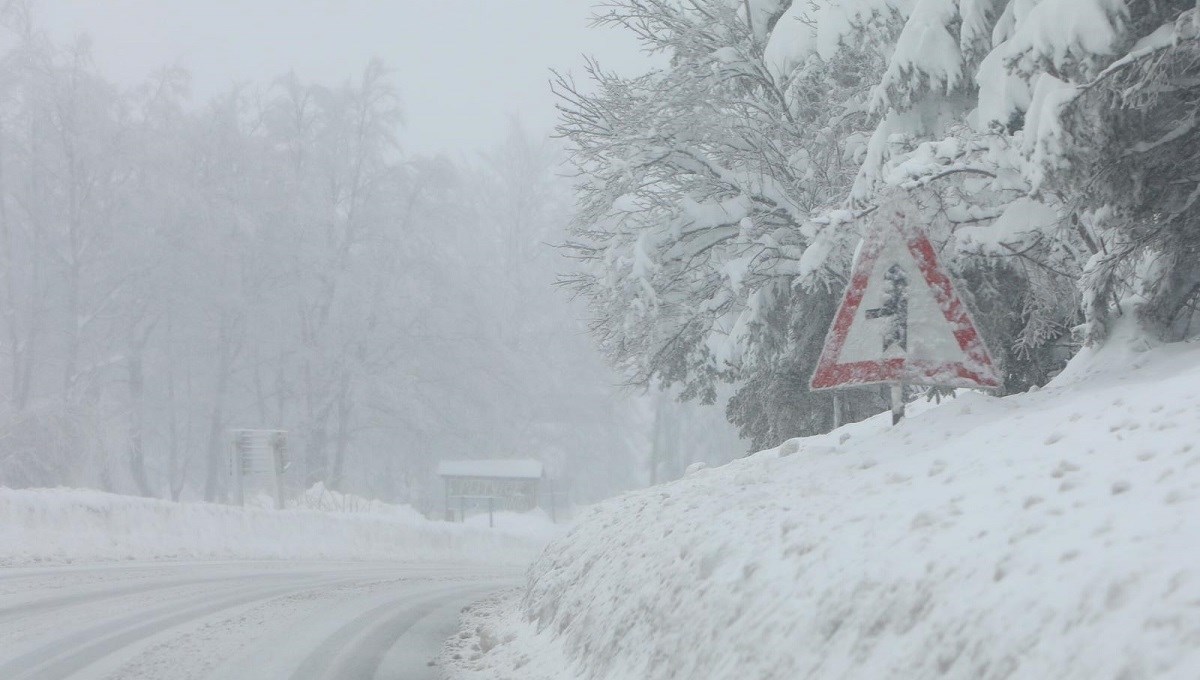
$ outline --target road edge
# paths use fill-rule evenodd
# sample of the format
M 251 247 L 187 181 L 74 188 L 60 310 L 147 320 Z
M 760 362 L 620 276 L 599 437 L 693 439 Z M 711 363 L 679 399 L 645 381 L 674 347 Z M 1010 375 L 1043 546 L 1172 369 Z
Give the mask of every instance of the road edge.
M 579 680 L 583 677 L 557 640 L 546 632 L 539 632 L 534 624 L 525 616 L 522 606 L 525 587 L 511 587 L 492 594 L 461 609 L 458 632 L 446 641 L 437 657 L 437 663 L 445 680 L 496 680 L 511 678 L 526 680 Z

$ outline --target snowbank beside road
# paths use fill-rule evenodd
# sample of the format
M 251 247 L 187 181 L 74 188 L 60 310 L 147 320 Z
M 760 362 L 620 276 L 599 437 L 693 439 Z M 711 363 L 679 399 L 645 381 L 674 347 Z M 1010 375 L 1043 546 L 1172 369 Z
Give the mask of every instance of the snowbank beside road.
M 458 678 L 586 678 L 590 680 L 859 678 L 952 679 L 1044 678 L 1081 679 L 1200 678 L 1200 346 L 1180 344 L 1141 352 L 1118 339 L 1100 353 L 1084 352 L 1049 388 L 1001 399 L 971 392 L 926 409 L 892 429 L 886 415 L 818 437 L 797 440 L 719 468 L 699 471 L 677 482 L 626 495 L 595 509 L 534 562 L 525 595 L 472 610 L 462 636 L 447 647 L 442 663 Z M 570 659 L 571 666 L 543 672 L 546 658 Z
M 352 504 L 356 511 L 242 508 L 203 503 L 177 503 L 76 489 L 0 490 L 0 565 L 103 560 L 150 559 L 389 559 L 409 561 L 459 560 L 511 564 L 526 564 L 560 529 L 536 518 L 523 518 L 521 524 L 498 522 L 496 529 L 426 520 L 410 508 L 398 506 Z M 345 498 L 337 496 L 338 507 L 348 507 Z

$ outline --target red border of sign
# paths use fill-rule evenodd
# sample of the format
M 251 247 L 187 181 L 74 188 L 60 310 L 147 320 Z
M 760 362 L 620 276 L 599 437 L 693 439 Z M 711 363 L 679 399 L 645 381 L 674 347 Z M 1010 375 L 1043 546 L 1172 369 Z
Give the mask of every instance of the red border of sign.
M 831 389 L 844 386 L 896 382 L 915 384 L 934 384 L 951 387 L 999 388 L 1001 384 L 995 365 L 966 307 L 955 290 L 951 278 L 941 265 L 929 238 L 919 226 L 908 223 L 902 210 L 895 210 L 891 224 L 901 235 L 952 328 L 959 346 L 975 365 L 974 369 L 961 362 L 945 363 L 911 360 L 901 357 L 878 361 L 837 363 L 866 288 L 869 277 L 887 239 L 887 225 L 883 219 L 867 237 L 830 330 L 810 384 L 812 390 Z

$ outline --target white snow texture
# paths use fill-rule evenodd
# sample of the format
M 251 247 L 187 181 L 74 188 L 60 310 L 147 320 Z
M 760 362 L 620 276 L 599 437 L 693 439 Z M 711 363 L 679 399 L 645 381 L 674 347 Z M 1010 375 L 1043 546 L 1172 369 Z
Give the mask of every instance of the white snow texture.
M 195 559 L 268 559 L 397 560 L 415 562 L 455 560 L 515 565 L 524 564 L 560 529 L 541 516 L 496 515 L 496 529 L 488 529 L 487 516 L 470 518 L 466 525 L 427 520 L 410 507 L 350 501 L 340 494 L 320 493 L 326 503 L 312 502 L 309 506 L 322 508 L 277 510 L 235 507 L 204 503 L 177 503 L 77 489 L 14 490 L 0 487 L 0 565 L 14 565 L 119 560 Z
M 443 662 L 461 678 L 586 678 L 590 680 L 871 678 L 942 679 L 1056 678 L 1078 680 L 1200 677 L 1200 395 L 1200 346 L 1181 344 L 1150 349 L 1128 332 L 1097 351 L 1085 350 L 1048 388 L 1002 399 L 971 392 L 922 409 L 893 428 L 886 414 L 816 437 L 798 439 L 719 468 L 696 470 L 680 481 L 626 495 L 597 507 L 565 537 L 553 543 L 531 569 L 527 591 L 470 610 L 462 636 L 447 647 Z

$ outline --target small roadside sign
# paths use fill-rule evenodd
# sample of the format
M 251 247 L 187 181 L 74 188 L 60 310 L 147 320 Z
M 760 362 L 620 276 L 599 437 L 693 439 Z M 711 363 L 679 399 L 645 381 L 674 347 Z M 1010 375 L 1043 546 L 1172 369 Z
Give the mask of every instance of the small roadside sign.
M 287 467 L 287 432 L 282 430 L 248 429 L 231 430 L 232 444 L 230 451 L 229 467 L 233 502 L 243 506 L 248 492 L 265 492 L 271 495 L 277 510 L 284 507 L 282 476 Z
M 993 389 L 1001 386 L 1001 378 L 969 312 L 956 290 L 950 273 L 941 265 L 934 247 L 922 227 L 907 218 L 904 206 L 890 208 L 865 236 L 848 285 L 827 337 L 810 385 L 813 391 L 883 383 Z

